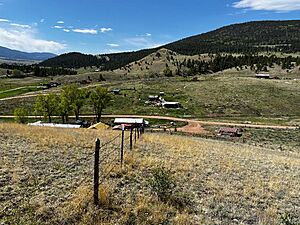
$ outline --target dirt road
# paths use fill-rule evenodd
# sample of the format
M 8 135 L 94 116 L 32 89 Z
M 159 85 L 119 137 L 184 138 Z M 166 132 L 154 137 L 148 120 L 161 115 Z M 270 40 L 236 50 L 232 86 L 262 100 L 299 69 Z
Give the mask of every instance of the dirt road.
M 101 117 L 106 118 L 115 118 L 119 117 L 128 118 L 137 118 L 154 119 L 158 119 L 172 121 L 182 122 L 186 122 L 189 124 L 177 130 L 187 133 L 197 134 L 201 134 L 206 133 L 205 128 L 204 130 L 203 125 L 225 126 L 233 127 L 252 128 L 277 129 L 297 129 L 297 127 L 295 126 L 288 126 L 270 125 L 248 124 L 223 122 L 219 122 L 205 121 L 189 119 L 162 116 L 140 115 L 104 115 Z M 80 117 L 85 118 L 94 118 L 94 116 L 92 115 L 83 115 Z M 14 116 L 1 116 L 0 114 L 0 118 L 14 118 Z M 28 118 L 38 118 L 35 116 L 31 116 Z

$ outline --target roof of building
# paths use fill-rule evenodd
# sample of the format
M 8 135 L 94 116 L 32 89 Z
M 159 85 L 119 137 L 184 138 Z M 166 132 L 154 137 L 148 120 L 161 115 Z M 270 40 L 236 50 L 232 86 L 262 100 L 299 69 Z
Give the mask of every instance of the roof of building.
M 163 102 L 163 105 L 179 105 L 181 103 L 177 102 Z
M 144 122 L 145 122 L 143 118 L 115 118 L 114 123 L 117 124 L 144 124 Z
M 265 77 L 269 77 L 271 75 L 269 74 L 256 74 L 256 76 Z
M 159 96 L 157 95 L 149 95 L 148 98 L 159 98 Z
M 239 128 L 224 127 L 221 127 L 219 130 L 219 132 L 232 133 L 238 133 L 239 132 Z
M 77 129 L 81 127 L 81 125 L 67 124 L 62 124 L 48 123 L 44 123 L 40 121 L 38 121 L 34 123 L 28 123 L 28 125 L 33 126 L 51 127 L 60 128 L 75 128 Z

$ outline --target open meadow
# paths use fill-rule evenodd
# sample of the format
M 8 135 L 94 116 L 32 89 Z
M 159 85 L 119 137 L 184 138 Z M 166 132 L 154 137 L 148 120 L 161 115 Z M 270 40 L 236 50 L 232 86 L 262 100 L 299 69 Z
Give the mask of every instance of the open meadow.
M 194 81 L 190 78 L 177 77 L 135 78 L 119 80 L 117 75 L 110 74 L 109 76 L 103 75 L 108 80 L 101 82 L 95 82 L 81 87 L 91 90 L 98 86 L 102 86 L 108 88 L 108 90 L 121 89 L 121 95 L 113 95 L 111 103 L 104 111 L 105 114 L 133 114 L 156 115 L 167 115 L 171 116 L 219 120 L 222 121 L 249 121 L 253 123 L 280 124 L 299 125 L 300 93 L 300 80 L 296 78 L 291 78 L 279 80 L 256 79 L 250 70 L 238 71 L 234 69 L 214 74 L 198 76 L 198 80 Z M 35 100 L 35 96 L 23 98 L 21 97 L 0 101 L 0 114 L 5 115 L 12 115 L 15 108 L 23 106 L 29 109 L 33 115 L 33 104 Z M 161 91 L 165 93 L 164 99 L 168 101 L 179 101 L 183 107 L 181 110 L 166 109 L 145 104 L 149 95 L 157 95 Z M 92 75 L 81 74 L 73 76 L 73 79 L 85 79 L 89 76 L 92 81 L 99 76 L 99 72 Z M 87 101 L 82 110 L 81 114 L 91 114 L 92 110 Z M 60 82 L 64 83 L 72 76 L 68 76 L 64 82 L 63 77 L 53 78 Z M 60 87 L 47 90 L 47 92 L 59 92 Z M 300 78 L 299 71 L 291 76 Z
M 94 207 L 92 198 L 93 160 L 94 141 L 97 136 L 103 143 L 120 134 L 120 131 L 46 128 L 4 123 L 0 125 L 0 224 L 146 224 L 250 224 L 286 224 L 290 221 L 297 225 L 300 221 L 300 151 L 279 151 L 264 147 L 252 146 L 245 144 L 174 135 L 145 133 L 136 143 L 132 151 L 128 151 L 128 141 L 125 147 L 125 162 L 122 170 L 119 163 L 119 148 L 120 144 L 118 140 L 101 151 L 102 155 L 111 155 L 114 160 L 109 164 L 101 161 L 100 179 L 102 172 L 108 174 L 100 186 L 100 208 Z M 128 139 L 127 132 L 124 139 Z

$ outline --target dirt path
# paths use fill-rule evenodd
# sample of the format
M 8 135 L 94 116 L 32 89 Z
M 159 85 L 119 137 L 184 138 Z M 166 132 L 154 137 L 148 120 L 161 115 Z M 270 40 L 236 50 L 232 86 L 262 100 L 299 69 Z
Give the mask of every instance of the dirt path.
M 106 118 L 115 118 L 119 117 L 130 118 L 138 118 L 153 119 L 157 119 L 173 121 L 182 122 L 186 122 L 189 124 L 177 130 L 187 133 L 198 134 L 203 134 L 207 132 L 203 127 L 203 125 L 225 126 L 233 127 L 252 128 L 274 129 L 296 129 L 298 128 L 294 126 L 290 126 L 268 125 L 248 124 L 234 123 L 230 123 L 206 121 L 187 119 L 172 117 L 161 116 L 139 115 L 104 115 L 101 117 Z M 94 116 L 92 115 L 81 115 L 82 118 L 94 118 Z M 14 118 L 14 116 L 1 116 L 0 114 L 0 118 Z M 28 118 L 38 118 L 35 116 L 31 116 Z
M 194 124 L 203 125 L 207 125 L 226 126 L 232 126 L 248 128 L 260 128 L 279 129 L 297 129 L 297 127 L 295 126 L 287 126 L 273 125 L 269 125 L 249 124 L 236 123 L 222 122 L 203 121 L 199 120 L 187 119 L 173 117 L 159 116 L 139 115 L 104 115 L 101 117 L 108 118 L 122 117 L 131 118 L 142 118 L 155 119 L 159 119 L 166 120 L 183 122 L 192 123 L 192 125 L 187 125 L 191 127 L 193 127 L 197 126 Z

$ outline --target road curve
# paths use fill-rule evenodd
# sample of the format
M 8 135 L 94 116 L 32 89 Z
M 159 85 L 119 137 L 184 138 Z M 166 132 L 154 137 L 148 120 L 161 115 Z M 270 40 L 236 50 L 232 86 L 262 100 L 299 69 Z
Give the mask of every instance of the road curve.
M 153 115 L 102 115 L 103 118 L 115 118 L 119 117 L 128 118 L 137 118 L 156 119 L 165 120 L 181 122 L 186 122 L 193 125 L 190 126 L 194 127 L 198 125 L 204 125 L 225 126 L 230 126 L 246 128 L 255 128 L 276 129 L 290 129 L 294 130 L 299 128 L 295 126 L 290 126 L 272 125 L 248 124 L 236 123 L 224 122 L 220 122 L 206 121 L 191 119 L 178 118 L 174 117 Z M 81 115 L 82 118 L 93 118 L 96 116 L 92 115 Z M 0 118 L 13 118 L 15 117 L 11 115 L 5 116 L 0 115 Z M 29 116 L 29 118 L 37 118 L 42 116 Z M 70 116 L 70 118 L 74 118 L 74 116 Z

